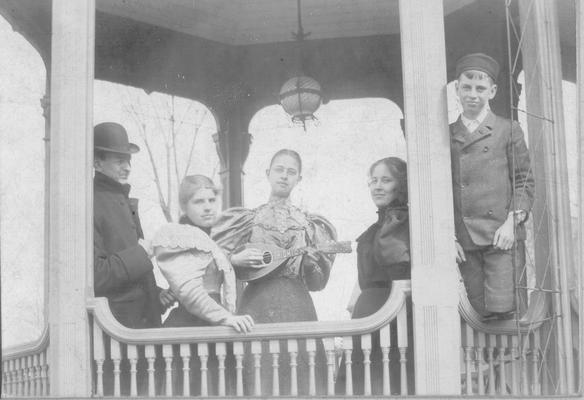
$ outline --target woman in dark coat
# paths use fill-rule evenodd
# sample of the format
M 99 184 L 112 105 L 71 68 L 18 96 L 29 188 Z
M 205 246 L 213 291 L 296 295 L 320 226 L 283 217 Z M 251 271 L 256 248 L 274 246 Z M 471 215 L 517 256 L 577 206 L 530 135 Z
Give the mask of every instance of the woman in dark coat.
M 381 308 L 389 297 L 393 280 L 410 280 L 409 226 L 407 202 L 407 171 L 405 161 L 395 157 L 389 157 L 377 161 L 369 169 L 369 187 L 372 200 L 377 207 L 378 220 L 365 231 L 357 240 L 357 256 L 358 280 L 361 291 L 353 310 L 352 319 L 367 317 Z M 382 359 L 378 331 L 372 336 L 371 371 L 372 394 L 382 394 Z M 397 348 L 397 328 L 394 320 L 391 331 L 390 370 L 391 393 L 400 394 L 400 377 L 399 352 Z M 355 337 L 353 341 L 352 372 L 355 394 L 363 394 L 363 356 L 360 344 L 360 337 Z M 408 365 L 412 364 L 412 331 L 410 302 L 408 300 Z M 336 383 L 337 393 L 345 392 L 345 368 L 343 360 Z M 408 380 L 409 394 L 413 389 L 413 371 L 408 367 Z

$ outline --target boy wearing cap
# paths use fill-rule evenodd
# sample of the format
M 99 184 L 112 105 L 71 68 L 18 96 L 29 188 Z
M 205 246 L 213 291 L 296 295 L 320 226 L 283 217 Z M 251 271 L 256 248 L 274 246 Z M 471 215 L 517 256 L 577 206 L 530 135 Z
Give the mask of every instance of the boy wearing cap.
M 525 230 L 523 225 L 532 207 L 534 188 L 528 150 L 519 123 L 495 115 L 490 109 L 489 102 L 496 95 L 499 64 L 492 58 L 480 52 L 462 57 L 456 65 L 456 93 L 464 110 L 457 121 L 450 125 L 453 188 L 457 257 L 471 304 L 486 319 L 513 319 L 516 272 L 522 270 L 525 260 L 524 248 Z
M 161 326 L 161 311 L 175 301 L 167 291 L 159 289 L 156 285 L 151 261 L 144 241 L 137 210 L 137 199 L 128 198 L 130 187 L 127 182 L 131 167 L 131 155 L 139 151 L 139 146 L 129 142 L 126 130 L 120 124 L 108 122 L 95 125 L 94 132 L 94 287 L 96 297 L 107 297 L 112 313 L 121 324 L 130 328 L 146 328 Z

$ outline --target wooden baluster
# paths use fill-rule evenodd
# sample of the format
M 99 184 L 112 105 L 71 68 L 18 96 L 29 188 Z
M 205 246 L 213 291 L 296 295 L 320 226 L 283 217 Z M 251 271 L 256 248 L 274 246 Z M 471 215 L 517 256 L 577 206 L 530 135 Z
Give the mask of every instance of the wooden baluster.
M 518 337 L 517 335 L 508 335 L 508 346 L 510 346 L 510 357 L 511 361 L 510 365 L 511 371 L 511 395 L 519 395 L 519 372 L 518 370 L 519 366 Z
M 290 371 L 291 375 L 290 386 L 290 396 L 297 396 L 298 394 L 297 366 L 298 366 L 297 362 L 298 350 L 298 343 L 296 339 L 289 339 L 287 342 L 287 349 L 289 353 L 290 359 Z
M 11 396 L 16 396 L 16 385 L 15 364 L 15 360 L 11 359 L 13 360 L 9 360 L 9 367 L 8 372 L 10 376 L 10 387 L 9 392 Z
M 531 395 L 541 395 L 542 389 L 540 383 L 541 376 L 540 363 L 540 334 L 539 329 L 532 334 L 531 352 L 532 354 L 531 360 L 532 366 L 532 376 Z
M 341 339 L 343 340 L 343 345 L 345 360 L 345 374 L 346 378 L 345 385 L 345 396 L 353 396 L 353 388 L 352 365 L 352 360 L 353 340 L 351 336 L 345 336 Z
M 165 396 L 169 397 L 173 396 L 172 373 L 173 350 L 172 345 L 168 344 L 164 344 L 162 347 L 162 355 L 165 361 Z
M 370 356 L 371 352 L 371 334 L 365 334 L 361 336 L 361 347 L 363 354 L 364 376 L 364 395 L 371 395 L 371 374 L 370 370 L 371 364 Z
M 499 394 L 507 394 L 507 383 L 505 367 L 505 350 L 506 350 L 504 336 L 501 335 L 497 336 L 498 352 L 498 361 L 499 383 Z
M 105 359 L 105 348 L 103 338 L 103 334 L 101 329 L 98 324 L 94 320 L 93 327 L 93 350 L 94 358 L 96 365 L 96 385 L 95 389 L 97 397 L 104 397 L 103 374 L 103 366 Z
M 23 395 L 23 380 L 22 367 L 22 363 L 20 357 L 15 360 L 16 373 L 17 391 L 16 390 L 17 396 L 22 397 Z
M 466 321 L 462 321 L 462 328 L 463 332 L 462 339 L 464 344 L 463 349 L 464 347 L 465 373 L 465 394 L 472 394 L 472 365 L 473 363 L 472 354 L 474 350 L 474 334 L 473 330 Z
M 208 396 L 208 364 L 207 366 L 208 361 L 209 351 L 207 343 L 197 343 L 197 350 L 200 361 L 201 392 L 202 397 Z
M 495 395 L 496 391 L 495 382 L 496 381 L 495 374 L 495 369 L 494 365 L 495 361 L 496 337 L 496 335 L 490 334 L 488 336 L 488 383 L 489 381 L 488 390 L 488 395 Z
M 27 391 L 27 378 L 28 374 L 27 367 L 27 358 L 26 356 L 24 357 L 20 357 L 20 363 L 21 367 L 20 371 L 21 379 L 21 394 L 24 398 L 28 396 Z
M 183 365 L 182 370 L 183 368 L 183 396 L 190 396 L 190 367 L 191 349 L 190 344 L 186 343 L 182 343 L 184 344 L 180 344 L 180 355 L 182 359 Z
M 120 374 L 121 352 L 120 343 L 114 339 L 110 339 L 111 345 L 111 358 L 113 361 L 114 385 L 114 397 L 121 397 L 120 386 Z
M 0 396 L 3 397 L 7 397 L 9 394 L 9 389 L 10 379 L 8 375 L 8 372 L 9 364 L 7 360 L 3 360 L 5 361 L 2 361 L 2 390 Z
M 390 324 L 387 324 L 380 329 L 380 345 L 382 353 L 382 359 L 383 379 L 382 377 L 383 384 L 383 388 L 382 392 L 384 396 L 389 396 L 391 392 L 391 385 L 389 369 L 389 365 L 390 361 L 389 357 L 391 342 L 390 343 L 391 335 L 391 331 Z
M 233 350 L 236 362 L 236 396 L 241 397 L 243 396 L 243 365 L 244 347 L 242 342 L 233 342 Z
M 8 360 L 7 363 L 8 366 L 6 370 L 6 373 L 8 377 L 8 380 L 7 385 L 8 383 L 7 393 L 11 396 L 15 396 L 15 384 L 13 372 L 14 370 L 14 360 Z
M 216 343 L 215 347 L 216 347 L 215 351 L 218 361 L 218 392 L 217 390 L 219 396 L 226 396 L 225 369 L 225 361 L 227 353 L 227 348 L 226 343 Z
M 280 351 L 279 340 L 269 340 L 269 351 L 272 356 L 272 396 L 279 396 L 279 353 Z
M 408 337 L 407 314 L 407 309 L 404 302 L 397 316 L 398 346 L 400 354 L 400 375 L 401 391 L 401 395 L 408 395 L 408 388 L 407 381 L 408 383 L 407 368 L 407 360 L 406 353 L 408 346 Z
M 41 374 L 40 357 L 38 353 L 34 355 L 33 364 L 34 362 L 35 380 L 35 396 L 38 397 L 42 396 Z
M 323 338 L 323 345 L 326 353 L 327 359 L 327 395 L 335 395 L 335 384 L 334 380 L 335 364 L 335 351 L 334 338 Z
M 25 397 L 29 397 L 31 393 L 30 392 L 30 381 L 31 381 L 30 377 L 31 373 L 30 374 L 31 363 L 29 362 L 30 356 L 26 356 L 22 358 L 23 370 L 23 394 Z
M 20 386 L 20 396 L 24 397 L 25 396 L 27 395 L 25 393 L 26 389 L 26 382 L 27 376 L 26 378 L 27 373 L 26 362 L 26 357 L 21 357 L 19 358 L 20 364 L 19 376 Z
M 34 364 L 33 355 L 29 355 L 27 365 L 28 363 L 28 396 L 32 396 L 31 397 L 35 396 L 35 369 Z
M 251 352 L 254 358 L 254 390 L 253 392 L 255 396 L 262 396 L 261 389 L 261 360 L 262 346 L 260 341 L 252 341 L 251 346 Z
M 16 389 L 17 396 L 22 397 L 23 395 L 23 381 L 22 366 L 22 362 L 20 358 L 17 358 L 15 361 L 16 372 L 17 390 Z
M 34 356 L 29 354 L 28 359 L 28 395 L 32 397 L 36 396 L 35 395 L 35 375 Z
M 475 342 L 477 346 L 475 350 L 476 350 L 475 361 L 475 368 L 477 372 L 478 394 L 483 396 L 485 393 L 483 366 L 484 361 L 483 357 L 486 346 L 486 337 L 485 333 L 481 332 L 475 332 Z
M 527 361 L 527 357 L 529 346 L 529 335 L 522 336 L 520 353 L 521 359 L 520 367 L 521 369 L 521 394 L 526 397 L 529 393 L 528 378 L 528 372 L 529 366 Z
M 154 345 L 145 345 L 145 357 L 147 360 L 148 366 L 147 370 L 148 374 L 148 397 L 156 397 L 155 378 L 155 367 L 156 351 Z
M 22 396 L 27 397 L 28 397 L 27 388 L 28 390 L 28 374 L 27 357 L 25 357 L 27 356 L 21 357 L 21 366 L 22 386 Z
M 44 396 L 48 396 L 50 392 L 48 383 L 47 379 L 48 375 L 48 371 L 47 358 L 46 354 L 47 350 L 46 350 L 41 353 L 39 358 L 39 362 L 41 366 L 41 375 L 42 391 L 42 395 Z
M 138 353 L 136 345 L 127 345 L 127 355 L 130 365 L 130 397 L 137 397 L 137 371 Z
M 316 353 L 316 339 L 306 339 L 306 347 L 309 359 L 308 361 L 309 367 L 309 396 L 316 396 L 316 388 L 315 369 L 316 361 L 315 363 Z

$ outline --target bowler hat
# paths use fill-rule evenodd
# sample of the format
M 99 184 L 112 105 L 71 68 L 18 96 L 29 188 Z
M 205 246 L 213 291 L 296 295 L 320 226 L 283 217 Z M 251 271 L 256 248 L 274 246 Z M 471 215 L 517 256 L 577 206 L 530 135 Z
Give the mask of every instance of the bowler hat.
M 497 61 L 491 57 L 483 53 L 473 53 L 464 56 L 457 61 L 456 68 L 456 77 L 458 78 L 464 72 L 468 70 L 475 70 L 483 72 L 488 74 L 496 83 L 500 67 Z
M 137 153 L 140 149 L 137 145 L 129 142 L 127 133 L 124 127 L 118 123 L 110 122 L 106 122 L 98 124 L 94 128 L 94 149 L 98 150 L 126 154 L 130 154 Z

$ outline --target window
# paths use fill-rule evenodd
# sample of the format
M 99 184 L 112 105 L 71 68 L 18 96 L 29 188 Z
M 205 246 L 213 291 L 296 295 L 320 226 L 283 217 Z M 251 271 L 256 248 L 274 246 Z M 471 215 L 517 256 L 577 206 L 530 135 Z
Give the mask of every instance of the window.
M 244 189 L 244 206 L 252 208 L 268 201 L 269 187 L 265 172 L 274 153 L 283 147 L 298 151 L 303 161 L 302 180 L 292 195 L 292 202 L 304 210 L 323 215 L 332 222 L 338 232 L 338 240 L 354 240 L 377 219 L 376 209 L 370 198 L 367 182 L 368 169 L 374 161 L 389 156 L 406 157 L 405 141 L 400 124 L 403 114 L 396 104 L 386 99 L 376 98 L 337 100 L 322 106 L 317 112 L 318 123 L 308 124 L 306 132 L 302 127 L 292 125 L 289 118 L 279 105 L 268 106 L 257 113 L 250 123 L 249 131 L 254 137 L 245 166 Z M 322 292 L 311 292 L 320 320 L 348 319 L 350 315 L 346 309 L 357 280 L 356 253 L 337 255 L 328 284 Z
M 39 338 L 45 323 L 44 309 L 45 295 L 45 209 L 45 123 L 41 101 L 45 93 L 46 70 L 40 55 L 20 34 L 14 32 L 7 21 L 0 17 L 0 41 L 4 44 L 0 62 L 0 245 L 2 320 L 2 345 L 8 346 L 31 341 Z

